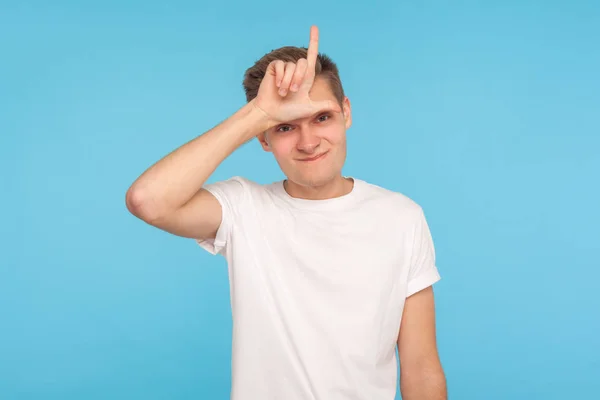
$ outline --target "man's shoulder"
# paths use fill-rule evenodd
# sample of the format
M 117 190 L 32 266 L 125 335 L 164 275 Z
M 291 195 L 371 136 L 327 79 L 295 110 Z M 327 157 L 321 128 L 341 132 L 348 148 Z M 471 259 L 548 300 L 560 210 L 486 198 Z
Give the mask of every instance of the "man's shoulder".
M 255 180 L 240 175 L 236 175 L 228 179 L 229 180 L 235 181 L 247 187 L 260 190 L 269 190 L 282 181 L 277 181 L 259 182 Z
M 214 187 L 226 189 L 229 188 L 234 191 L 241 192 L 245 195 L 256 196 L 273 190 L 276 186 L 278 182 L 273 182 L 261 183 L 240 175 L 236 175 L 224 179 L 218 180 L 206 186 L 209 187 Z
M 379 205 L 391 208 L 396 212 L 418 213 L 422 210 L 421 205 L 405 193 L 399 190 L 387 187 L 364 180 L 361 181 L 363 187 L 364 199 L 367 201 L 373 202 Z

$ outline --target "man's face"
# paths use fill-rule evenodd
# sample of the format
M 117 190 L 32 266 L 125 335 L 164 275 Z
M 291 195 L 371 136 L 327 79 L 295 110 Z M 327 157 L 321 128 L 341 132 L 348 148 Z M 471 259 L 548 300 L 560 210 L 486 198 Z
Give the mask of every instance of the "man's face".
M 287 122 L 276 126 L 268 130 L 265 134 L 258 137 L 264 150 L 272 152 L 281 169 L 288 179 L 299 185 L 314 187 L 319 187 L 340 176 L 346 157 L 346 130 L 352 125 L 350 101 L 345 97 L 343 104 L 343 113 L 337 113 L 325 111 L 307 118 Z M 337 102 L 326 80 L 322 78 L 317 77 L 310 91 L 310 96 L 313 101 L 331 100 Z

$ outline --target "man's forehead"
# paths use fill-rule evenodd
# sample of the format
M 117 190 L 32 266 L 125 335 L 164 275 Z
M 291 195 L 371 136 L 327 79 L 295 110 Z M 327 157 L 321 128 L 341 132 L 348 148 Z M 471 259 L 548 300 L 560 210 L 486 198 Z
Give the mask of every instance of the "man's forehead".
M 326 78 L 316 77 L 312 87 L 309 92 L 312 100 L 316 101 L 331 100 L 335 100 L 335 97 L 328 82 Z

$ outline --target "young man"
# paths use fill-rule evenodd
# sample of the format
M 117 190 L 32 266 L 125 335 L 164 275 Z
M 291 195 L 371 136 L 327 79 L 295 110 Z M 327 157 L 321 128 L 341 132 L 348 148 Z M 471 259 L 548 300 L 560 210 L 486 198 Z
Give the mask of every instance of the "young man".
M 408 197 L 341 174 L 346 155 L 346 131 L 352 123 L 350 103 L 342 89 L 337 68 L 327 56 L 318 53 L 318 29 L 312 26 L 309 48 L 284 47 L 267 54 L 247 71 L 244 82 L 248 103 L 219 125 L 167 155 L 138 178 L 127 192 L 127 208 L 143 221 L 178 236 L 192 238 L 207 251 L 226 257 L 229 267 L 233 322 L 232 399 L 237 400 L 351 400 L 392 400 L 397 389 L 396 350 L 397 345 L 401 368 L 400 384 L 403 400 L 446 400 L 446 383 L 436 347 L 434 300 L 431 285 L 440 279 L 435 263 L 434 246 L 422 208 Z M 257 136 L 264 150 L 271 152 L 288 179 L 262 186 L 242 177 L 204 184 L 220 163 L 239 146 Z

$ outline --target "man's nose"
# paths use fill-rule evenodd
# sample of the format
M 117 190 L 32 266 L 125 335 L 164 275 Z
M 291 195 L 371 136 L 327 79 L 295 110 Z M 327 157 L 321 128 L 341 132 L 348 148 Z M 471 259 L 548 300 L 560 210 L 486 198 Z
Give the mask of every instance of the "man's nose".
M 313 153 L 318 147 L 320 143 L 320 138 L 312 133 L 310 129 L 302 129 L 297 145 L 298 150 L 308 153 Z

